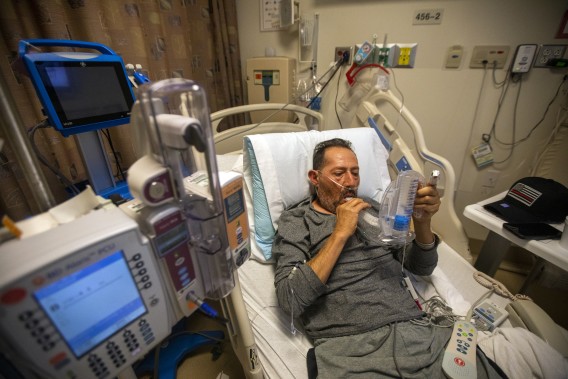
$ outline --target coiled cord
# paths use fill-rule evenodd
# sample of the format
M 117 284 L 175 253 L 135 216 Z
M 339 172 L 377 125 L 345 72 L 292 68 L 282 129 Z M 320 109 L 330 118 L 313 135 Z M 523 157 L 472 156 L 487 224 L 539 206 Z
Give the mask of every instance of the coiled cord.
M 522 300 L 532 300 L 529 296 L 522 294 L 518 294 L 514 295 L 508 290 L 504 284 L 482 272 L 477 271 L 473 273 L 473 276 L 476 281 L 483 286 L 493 291 L 499 295 L 508 298 L 513 301 Z

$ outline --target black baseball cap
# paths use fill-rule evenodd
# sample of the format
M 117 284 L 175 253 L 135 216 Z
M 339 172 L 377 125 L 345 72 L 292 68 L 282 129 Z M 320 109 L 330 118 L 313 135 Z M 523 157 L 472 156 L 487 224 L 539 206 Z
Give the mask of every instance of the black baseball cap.
M 564 222 L 568 212 L 568 188 L 561 184 L 553 180 L 540 177 L 525 177 L 515 182 L 508 192 L 504 199 L 488 204 L 484 205 L 484 208 L 510 223 L 532 223 L 536 222 L 555 223 Z

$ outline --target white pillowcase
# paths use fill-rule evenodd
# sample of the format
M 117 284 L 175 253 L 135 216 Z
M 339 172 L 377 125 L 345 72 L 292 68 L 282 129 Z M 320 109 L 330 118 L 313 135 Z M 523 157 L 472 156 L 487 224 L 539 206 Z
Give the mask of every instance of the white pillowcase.
M 272 259 L 271 247 L 281 213 L 287 208 L 298 203 L 309 196 L 309 182 L 307 174 L 312 167 L 313 150 L 317 143 L 334 138 L 342 138 L 350 141 L 354 151 L 357 155 L 360 168 L 361 183 L 358 192 L 359 196 L 365 196 L 379 201 L 390 182 L 387 164 L 388 154 L 375 131 L 370 128 L 354 128 L 337 130 L 297 132 L 293 133 L 277 133 L 245 136 L 244 141 L 243 173 L 247 182 L 252 186 L 251 193 L 254 216 L 254 238 L 265 260 Z

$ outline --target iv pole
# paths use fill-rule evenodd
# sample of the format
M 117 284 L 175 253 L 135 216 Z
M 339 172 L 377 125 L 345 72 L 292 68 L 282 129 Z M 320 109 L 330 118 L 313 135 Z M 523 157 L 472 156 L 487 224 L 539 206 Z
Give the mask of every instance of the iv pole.
M 35 155 L 31 153 L 31 148 L 28 140 L 23 134 L 24 126 L 7 86 L 4 76 L 0 72 L 0 126 L 5 132 L 5 136 L 13 148 L 15 154 L 24 174 L 26 181 L 32 190 L 33 197 L 40 213 L 47 211 L 57 204 L 49 187 Z

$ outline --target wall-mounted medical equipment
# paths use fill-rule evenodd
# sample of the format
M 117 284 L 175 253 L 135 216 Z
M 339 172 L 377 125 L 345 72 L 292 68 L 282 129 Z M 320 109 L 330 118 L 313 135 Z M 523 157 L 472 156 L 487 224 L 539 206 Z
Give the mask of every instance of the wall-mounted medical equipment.
M 58 378 L 93 378 L 114 377 L 128 368 L 147 353 L 170 333 L 172 318 L 165 289 L 158 271 L 150 243 L 141 233 L 137 224 L 119 209 L 111 205 L 88 213 L 43 232 L 7 242 L 0 246 L 0 348 L 9 360 L 21 370 L 29 371 L 25 377 Z
M 248 100 L 249 104 L 276 103 L 281 103 L 286 104 L 292 101 L 294 81 L 296 76 L 296 59 L 287 57 L 256 57 L 247 59 L 247 82 Z M 275 112 L 263 111 L 251 113 L 251 119 L 254 124 L 262 121 Z M 291 122 L 293 115 L 284 112 L 279 114 L 275 114 L 266 121 L 269 122 L 274 122 L 278 121 Z
M 531 68 L 536 55 L 537 49 L 537 44 L 525 44 L 523 45 L 519 45 L 517 48 L 512 62 L 511 71 L 512 74 L 520 74 L 527 73 Z
M 280 25 L 283 29 L 291 26 L 298 21 L 299 17 L 299 0 L 280 0 Z
M 25 67 L 48 119 L 48 124 L 66 137 L 73 135 L 77 143 L 91 186 L 97 194 L 107 197 L 113 194 L 118 194 L 126 198 L 130 198 L 125 181 L 116 181 L 100 135 L 97 130 L 129 123 L 132 106 L 134 102 L 134 95 L 122 59 L 116 53 L 106 46 L 96 43 L 80 41 L 41 39 L 20 40 L 19 47 L 19 56 Z M 98 54 L 72 51 L 41 52 L 41 47 L 53 49 L 70 48 L 96 50 Z

